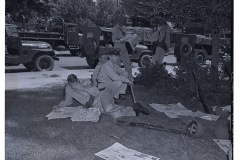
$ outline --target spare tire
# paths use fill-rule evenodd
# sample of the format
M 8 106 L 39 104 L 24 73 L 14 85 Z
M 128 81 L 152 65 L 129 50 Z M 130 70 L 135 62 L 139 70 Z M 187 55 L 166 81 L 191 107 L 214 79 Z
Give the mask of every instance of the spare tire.
M 182 43 L 180 47 L 180 52 L 182 56 L 186 57 L 190 55 L 192 53 L 193 49 L 191 44 L 187 42 L 183 43 Z
M 87 38 L 84 44 L 84 50 L 85 54 L 89 56 L 94 55 L 95 55 L 97 48 L 97 44 L 93 38 Z
M 139 68 L 140 67 L 149 67 L 151 65 L 152 61 L 152 56 L 151 55 L 147 53 L 143 53 L 140 57 L 138 61 Z

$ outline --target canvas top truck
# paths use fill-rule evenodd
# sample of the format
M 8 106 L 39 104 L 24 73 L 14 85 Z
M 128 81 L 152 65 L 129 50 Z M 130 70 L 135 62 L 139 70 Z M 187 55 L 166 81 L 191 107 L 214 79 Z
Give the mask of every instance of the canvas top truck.
M 81 45 L 81 41 L 82 39 L 80 34 L 79 36 L 77 29 L 77 25 L 72 23 L 67 23 L 62 20 L 62 22 L 59 22 L 53 25 L 51 23 L 48 25 L 42 25 L 38 24 L 35 26 L 36 30 L 27 31 L 26 27 L 27 25 L 26 24 L 22 25 L 21 31 L 19 31 L 19 35 L 22 40 L 41 41 L 43 41 L 49 43 L 53 48 L 53 49 L 58 51 L 65 50 L 69 50 L 72 55 L 76 56 L 80 54 Z
M 40 41 L 33 41 L 21 40 L 18 33 L 17 26 L 13 24 L 5 24 L 5 65 L 17 65 L 22 64 L 27 68 L 31 70 L 43 71 L 42 70 L 50 71 L 53 69 L 54 65 L 54 60 L 59 60 L 56 56 L 50 44 Z

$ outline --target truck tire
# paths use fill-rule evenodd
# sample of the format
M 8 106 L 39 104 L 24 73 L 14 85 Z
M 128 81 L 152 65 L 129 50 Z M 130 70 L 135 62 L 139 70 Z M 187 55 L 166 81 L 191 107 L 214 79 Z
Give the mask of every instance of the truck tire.
M 98 59 L 93 60 L 95 59 L 86 59 L 88 64 L 92 70 L 93 69 L 96 67 L 96 66 L 98 62 Z
M 34 68 L 34 63 L 23 63 L 24 67 L 25 67 L 30 70 L 33 70 Z
M 97 50 L 97 44 L 93 38 L 87 38 L 85 41 L 84 47 L 84 51 L 86 54 L 86 55 L 90 56 L 95 55 L 95 54 Z
M 193 49 L 190 43 L 186 42 L 184 43 L 182 43 L 180 47 L 180 52 L 182 56 L 186 57 L 190 55 L 192 53 Z
M 150 66 L 152 62 L 152 57 L 147 53 L 145 53 L 141 55 L 138 62 L 139 67 L 149 67 Z
M 52 57 L 48 55 L 42 55 L 38 57 L 37 57 L 34 63 L 35 67 L 36 70 L 39 71 L 45 70 L 47 71 L 51 71 L 53 69 L 54 65 L 54 61 Z

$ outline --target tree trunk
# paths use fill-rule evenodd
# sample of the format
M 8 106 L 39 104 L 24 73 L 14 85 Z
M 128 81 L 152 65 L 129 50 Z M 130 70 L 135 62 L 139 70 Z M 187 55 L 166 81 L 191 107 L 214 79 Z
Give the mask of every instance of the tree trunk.
M 211 65 L 212 69 L 216 71 L 218 69 L 219 59 L 219 45 L 220 37 L 219 33 L 214 33 L 212 36 L 212 56 Z

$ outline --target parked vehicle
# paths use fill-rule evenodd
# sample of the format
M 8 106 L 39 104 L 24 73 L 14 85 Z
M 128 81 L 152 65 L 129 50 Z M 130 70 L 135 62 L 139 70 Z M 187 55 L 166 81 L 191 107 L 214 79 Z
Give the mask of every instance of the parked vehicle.
M 22 64 L 27 68 L 31 70 L 35 70 L 40 71 L 45 70 L 50 71 L 53 69 L 54 65 L 54 60 L 59 60 L 56 56 L 50 44 L 40 41 L 31 41 L 21 40 L 18 33 L 17 28 L 17 26 L 13 24 L 5 24 L 5 48 L 6 46 L 5 53 L 5 65 L 17 65 Z
M 58 51 L 65 50 L 69 50 L 72 55 L 76 56 L 80 54 L 81 44 L 81 35 L 79 35 L 77 29 L 77 25 L 72 23 L 67 23 L 62 20 L 62 22 L 57 23 L 53 25 L 47 26 L 49 27 L 45 26 L 41 27 L 43 28 L 42 31 L 40 25 L 36 26 L 37 30 L 33 30 L 27 31 L 26 28 L 22 28 L 20 32 L 19 30 L 19 35 L 22 40 L 41 41 L 49 43 L 53 48 L 53 49 Z
M 82 52 L 82 56 L 86 58 L 87 62 L 91 68 L 95 67 L 98 61 L 98 56 L 100 52 L 105 52 L 106 50 L 107 49 L 111 49 L 111 47 L 109 48 L 109 44 L 113 45 L 114 47 L 114 43 L 112 41 L 112 28 L 96 27 L 84 27 L 83 30 L 83 42 L 82 46 L 83 46 Z M 151 62 L 151 57 L 154 53 L 150 50 L 149 50 L 147 46 L 143 45 L 137 45 L 132 49 L 134 50 L 129 51 L 129 55 L 131 62 L 136 62 L 138 63 L 140 67 L 149 65 Z
M 212 49 L 211 38 L 203 35 L 187 34 L 177 34 L 176 36 L 175 43 L 174 54 L 177 58 L 178 63 L 180 61 L 182 57 L 186 57 L 190 58 L 198 63 L 203 63 L 207 60 L 210 60 L 212 57 Z

